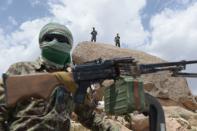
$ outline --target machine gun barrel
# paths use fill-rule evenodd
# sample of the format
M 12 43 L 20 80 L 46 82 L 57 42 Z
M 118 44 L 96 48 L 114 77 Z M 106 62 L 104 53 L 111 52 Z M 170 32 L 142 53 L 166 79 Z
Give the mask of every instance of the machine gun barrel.
M 173 73 L 172 76 L 175 77 L 191 77 L 192 78 L 197 77 L 197 73 L 187 73 L 183 72 L 179 72 L 177 73 Z
M 188 61 L 182 60 L 184 61 L 174 62 L 167 62 L 163 63 L 147 64 L 141 64 L 139 65 L 139 69 L 141 74 L 153 73 L 155 72 L 168 70 L 172 72 L 179 73 L 179 71 L 183 70 L 185 69 L 187 64 L 197 64 L 197 60 L 189 61 Z M 185 76 L 190 76 L 188 75 L 182 75 Z M 193 76 L 195 76 L 194 74 Z
M 142 64 L 141 67 L 142 65 L 145 69 L 147 67 L 148 68 L 152 67 L 152 68 L 156 67 L 160 67 L 173 66 L 185 66 L 187 64 L 196 64 L 197 62 L 197 60 L 189 61 L 181 60 L 183 61 L 175 62 L 166 62 L 162 63 L 148 64 Z

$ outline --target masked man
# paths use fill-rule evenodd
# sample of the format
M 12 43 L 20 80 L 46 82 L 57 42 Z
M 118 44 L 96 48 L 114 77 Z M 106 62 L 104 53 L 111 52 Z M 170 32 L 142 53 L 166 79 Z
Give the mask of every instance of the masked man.
M 42 99 L 31 98 L 19 101 L 15 107 L 11 108 L 4 106 L 0 106 L 0 131 L 7 131 L 5 130 L 14 131 L 70 131 L 70 116 L 72 111 L 75 111 L 79 118 L 79 120 L 83 125 L 92 130 L 104 131 L 113 130 L 120 131 L 120 125 L 116 125 L 97 114 L 86 103 L 82 105 L 74 105 L 72 94 L 63 85 L 56 87 L 52 94 L 49 101 L 45 101 Z M 42 28 L 39 37 L 39 43 L 41 51 L 41 57 L 37 61 L 33 62 L 21 62 L 11 65 L 6 73 L 9 75 L 22 75 L 35 73 L 48 72 L 66 71 L 71 63 L 71 58 L 70 52 L 73 45 L 73 38 L 71 33 L 68 28 L 62 25 L 55 23 L 49 23 Z M 0 99 L 3 99 L 2 87 L 0 93 Z

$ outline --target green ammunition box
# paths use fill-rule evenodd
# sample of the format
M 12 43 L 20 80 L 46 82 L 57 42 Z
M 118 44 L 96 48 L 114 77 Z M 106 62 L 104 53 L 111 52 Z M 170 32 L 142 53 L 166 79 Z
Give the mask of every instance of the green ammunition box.
M 111 86 L 105 89 L 104 94 L 105 108 L 105 112 L 112 115 L 123 115 L 129 113 L 131 113 L 136 110 L 141 111 L 145 110 L 145 101 L 144 94 L 143 83 L 141 80 L 137 79 L 133 79 L 132 77 L 128 76 L 122 76 L 117 80 L 116 80 L 114 84 Z

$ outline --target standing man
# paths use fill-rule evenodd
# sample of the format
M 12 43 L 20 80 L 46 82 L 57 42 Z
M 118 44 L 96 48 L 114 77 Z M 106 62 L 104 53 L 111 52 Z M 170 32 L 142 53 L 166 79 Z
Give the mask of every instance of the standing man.
M 118 33 L 117 34 L 114 40 L 115 41 L 115 45 L 118 47 L 120 47 L 120 37 Z
M 91 42 L 96 42 L 97 30 L 96 32 L 95 27 L 93 27 L 93 31 L 91 33 L 92 37 L 91 38 Z

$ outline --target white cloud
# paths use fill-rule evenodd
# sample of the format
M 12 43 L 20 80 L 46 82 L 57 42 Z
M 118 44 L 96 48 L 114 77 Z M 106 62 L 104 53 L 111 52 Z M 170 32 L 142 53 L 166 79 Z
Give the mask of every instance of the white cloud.
M 51 1 L 50 6 L 51 4 L 51 13 L 56 17 L 57 21 L 63 21 L 68 23 L 68 25 L 74 33 L 75 38 L 76 42 L 83 40 L 90 40 L 90 32 L 93 26 L 95 27 L 98 32 L 98 41 L 103 42 L 113 43 L 113 38 L 118 31 L 121 37 L 121 41 L 125 43 L 132 44 L 131 46 L 134 46 L 144 42 L 147 34 L 143 29 L 141 24 L 139 12 L 141 8 L 145 5 L 145 0 L 138 0 L 140 1 L 130 0 L 117 1 L 109 0 L 97 0 L 91 1 L 87 0 L 83 0 L 72 1 L 64 0 L 63 2 Z
M 0 31 L 0 49 L 1 47 L 0 56 L 1 56 L 0 63 L 0 73 L 1 73 L 5 72 L 10 65 L 16 62 L 21 61 L 26 61 L 30 60 L 35 59 L 39 56 L 40 52 L 39 53 L 38 38 L 38 34 L 42 26 L 46 24 L 50 19 L 46 18 L 42 18 L 44 19 L 38 19 L 31 21 L 27 21 L 22 24 L 19 28 L 19 29 L 15 31 L 10 34 L 6 35 L 5 34 L 1 28 Z
M 189 60 L 197 59 L 197 50 L 196 52 L 197 46 L 197 1 L 195 4 L 191 4 L 187 9 L 183 10 L 176 11 L 174 10 L 166 9 L 152 18 L 151 23 L 152 32 L 150 32 L 151 34 L 152 40 L 150 44 L 142 49 L 167 60 L 172 61 L 184 59 Z M 196 88 L 195 85 L 197 85 L 197 81 L 195 79 L 189 80 L 189 85 L 194 88 Z M 197 72 L 197 66 L 193 64 L 193 66 L 188 68 L 188 71 L 195 72 Z M 197 94 L 197 92 L 194 93 Z
M 164 11 L 159 14 L 158 14 L 152 18 L 151 23 L 152 32 L 151 33 L 152 37 L 152 41 L 150 46 L 148 47 L 149 51 L 150 51 L 169 60 L 177 60 L 185 58 L 192 59 L 197 58 L 197 54 L 196 49 L 197 45 L 196 40 L 197 42 L 197 3 L 188 8 L 188 9 L 180 11 L 174 11 L 169 9 L 165 9 Z

